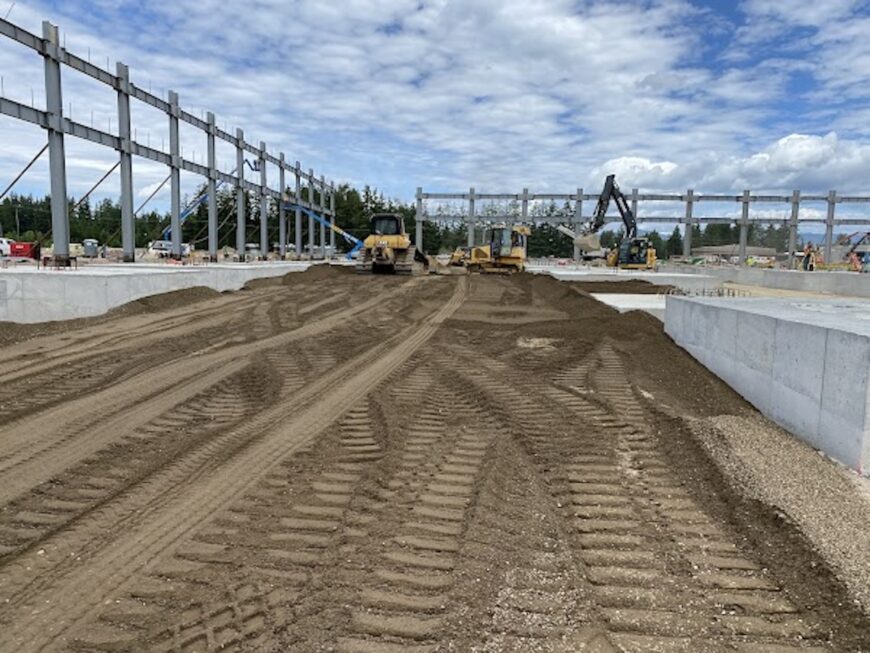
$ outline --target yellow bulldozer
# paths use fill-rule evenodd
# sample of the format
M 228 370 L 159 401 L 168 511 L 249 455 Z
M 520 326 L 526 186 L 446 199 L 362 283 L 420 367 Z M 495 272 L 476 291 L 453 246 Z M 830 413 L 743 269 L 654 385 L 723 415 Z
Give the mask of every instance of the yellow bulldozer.
M 487 272 L 508 273 L 524 271 L 527 257 L 527 239 L 531 232 L 528 226 L 496 226 L 487 230 L 485 237 L 486 244 L 469 248 L 458 248 L 451 256 L 450 264 L 456 266 L 463 266 L 470 272 Z
M 411 236 L 405 231 L 404 220 L 402 214 L 384 213 L 372 215 L 371 222 L 371 234 L 364 240 L 357 259 L 357 271 L 365 273 L 386 273 L 409 274 L 413 273 L 415 260 L 419 257 L 412 243 Z

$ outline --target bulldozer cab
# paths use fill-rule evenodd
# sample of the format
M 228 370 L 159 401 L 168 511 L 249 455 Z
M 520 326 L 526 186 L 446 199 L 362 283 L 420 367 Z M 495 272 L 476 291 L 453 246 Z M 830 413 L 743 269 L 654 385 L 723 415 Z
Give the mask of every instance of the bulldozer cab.
M 525 230 L 521 228 L 511 227 L 495 227 L 490 230 L 490 236 L 489 240 L 491 255 L 494 258 L 512 256 L 514 248 L 518 248 L 526 249 L 526 237 Z
M 397 214 L 374 214 L 371 219 L 371 233 L 377 235 L 386 236 L 401 235 L 405 233 L 403 217 Z

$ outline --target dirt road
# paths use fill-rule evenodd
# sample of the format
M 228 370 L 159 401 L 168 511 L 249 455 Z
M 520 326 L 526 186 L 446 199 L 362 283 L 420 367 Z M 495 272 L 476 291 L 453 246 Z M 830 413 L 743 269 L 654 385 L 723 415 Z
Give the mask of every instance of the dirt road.
M 176 297 L 160 312 L 132 309 L 5 346 L 0 352 L 0 404 L 7 419 L 0 426 L 0 651 L 335 651 L 346 653 L 649 651 L 870 651 L 868 623 L 818 556 L 769 510 L 734 496 L 695 444 L 683 419 L 748 413 L 746 404 L 666 340 L 657 321 L 638 314 L 620 315 L 551 279 L 532 277 L 367 277 L 321 268 L 225 296 Z

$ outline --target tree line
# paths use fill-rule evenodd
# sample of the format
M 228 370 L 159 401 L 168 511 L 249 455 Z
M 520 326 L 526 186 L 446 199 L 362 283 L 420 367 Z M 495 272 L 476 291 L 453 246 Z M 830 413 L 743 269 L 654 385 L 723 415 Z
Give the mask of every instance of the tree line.
M 414 231 L 415 205 L 386 198 L 381 192 L 369 187 L 359 190 L 346 184 L 337 187 L 335 197 L 336 224 L 360 240 L 368 234 L 371 214 L 382 212 L 401 213 L 405 218 L 406 229 Z M 0 202 L 0 234 L 23 241 L 37 241 L 48 246 L 51 242 L 51 221 L 50 198 L 12 194 Z M 93 204 L 89 201 L 78 202 L 72 197 L 69 201 L 70 239 L 74 243 L 91 237 L 111 247 L 121 247 L 121 209 L 119 203 L 111 199 L 104 199 Z M 533 225 L 528 247 L 530 257 L 553 256 L 563 258 L 572 257 L 573 243 L 549 223 L 534 220 L 558 214 L 558 208 L 552 204 L 535 210 L 529 216 Z M 423 225 L 425 249 L 430 254 L 449 252 L 467 243 L 466 227 L 460 220 L 439 222 L 427 221 Z M 236 247 L 236 192 L 228 187 L 217 192 L 219 235 L 218 247 Z M 162 239 L 162 234 L 169 224 L 169 214 L 151 210 L 137 215 L 135 231 L 136 247 L 146 247 L 152 241 Z M 711 224 L 702 229 L 698 224 L 693 226 L 693 247 L 733 244 L 739 242 L 739 227 L 728 224 Z M 789 229 L 785 226 L 750 224 L 748 241 L 750 245 L 774 248 L 786 252 Z M 182 225 L 182 241 L 192 243 L 197 250 L 207 248 L 207 206 L 202 202 Z M 667 238 L 655 230 L 646 233 L 661 260 L 683 253 L 683 235 L 677 226 Z M 246 242 L 259 243 L 259 201 L 246 193 Z M 268 222 L 271 226 L 269 236 L 270 247 L 278 241 L 278 205 L 270 201 Z M 617 246 L 622 237 L 622 231 L 605 230 L 600 235 L 603 248 Z M 308 218 L 302 217 L 302 242 L 308 243 Z M 340 238 L 336 238 L 337 250 L 346 251 L 351 247 Z M 294 212 L 287 210 L 289 229 L 292 233 Z M 308 188 L 302 188 L 302 200 L 308 201 Z M 475 241 L 480 243 L 483 235 L 479 231 Z M 512 215 L 517 208 L 510 206 L 506 208 Z M 480 215 L 485 218 L 487 213 L 485 208 Z

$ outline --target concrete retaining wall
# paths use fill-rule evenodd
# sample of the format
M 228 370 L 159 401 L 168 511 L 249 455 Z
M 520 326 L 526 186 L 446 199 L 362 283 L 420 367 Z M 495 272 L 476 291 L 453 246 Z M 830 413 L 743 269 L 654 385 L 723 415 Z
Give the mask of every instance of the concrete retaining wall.
M 750 299 L 692 298 L 669 296 L 666 301 L 665 330 L 680 346 L 731 386 L 765 415 L 810 444 L 861 473 L 870 474 L 870 302 L 859 300 L 754 298 Z
M 786 290 L 870 298 L 870 274 L 827 271 L 810 272 L 742 267 L 715 267 L 680 265 L 666 265 L 663 271 L 667 273 L 678 273 L 697 274 L 716 278 L 723 282 L 729 282 L 746 285 L 752 285 Z
M 214 264 L 206 266 L 177 267 L 169 265 L 101 265 L 61 271 L 23 268 L 0 270 L 0 320 L 22 323 L 35 323 L 101 315 L 111 309 L 142 297 L 195 287 L 207 287 L 218 291 L 237 290 L 253 279 L 273 277 L 307 269 L 309 263 Z

